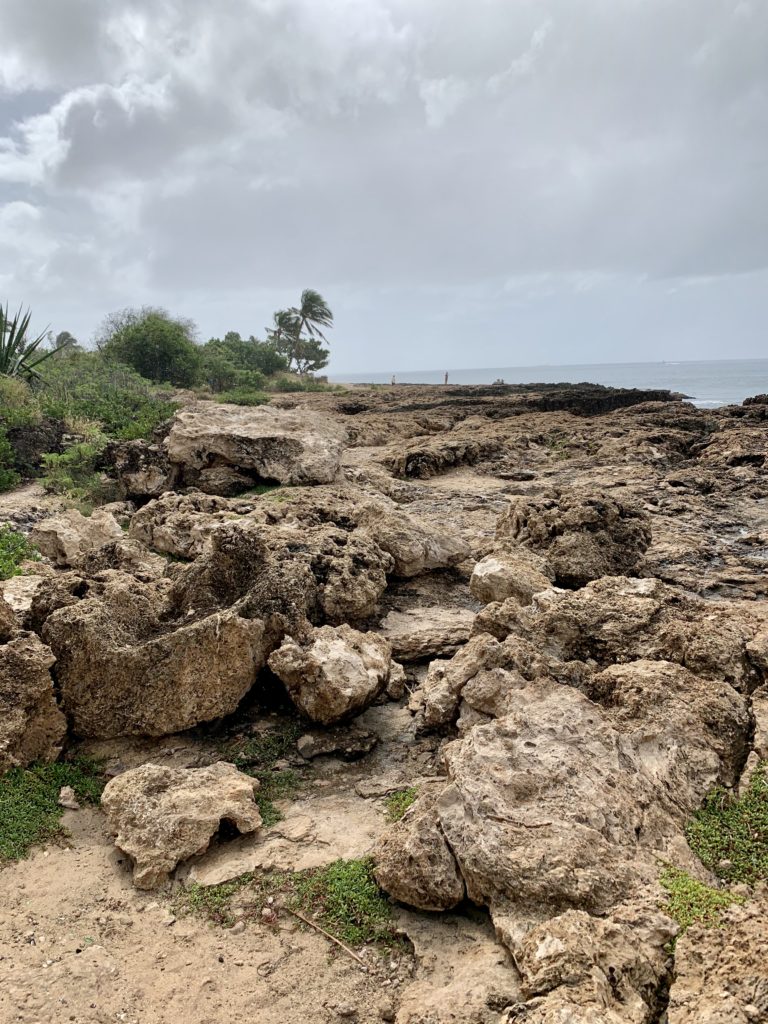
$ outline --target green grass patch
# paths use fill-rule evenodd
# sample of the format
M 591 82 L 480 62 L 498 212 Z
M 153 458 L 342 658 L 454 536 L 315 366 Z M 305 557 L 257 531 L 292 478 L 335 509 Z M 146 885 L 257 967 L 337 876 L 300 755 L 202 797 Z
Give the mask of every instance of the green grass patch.
M 212 399 L 218 403 L 233 404 L 252 407 L 268 404 L 271 400 L 271 396 L 262 391 L 255 391 L 247 389 L 232 389 L 232 390 L 220 392 L 212 396 Z
M 418 787 L 409 787 L 389 794 L 385 800 L 385 806 L 388 819 L 392 822 L 399 821 L 418 797 Z
M 668 865 L 660 875 L 660 883 L 668 894 L 667 912 L 679 924 L 682 932 L 695 923 L 710 927 L 718 925 L 723 911 L 733 904 L 744 902 L 744 898 L 726 890 L 715 889 L 696 879 L 681 869 Z
M 5 580 L 19 574 L 21 563 L 26 560 L 38 559 L 39 555 L 36 549 L 23 534 L 8 525 L 0 527 L 0 580 Z
M 686 830 L 689 845 L 707 867 L 728 882 L 753 884 L 768 877 L 768 763 L 763 761 L 753 773 L 748 788 L 738 800 L 719 788 L 709 794 L 702 809 L 698 812 Z
M 193 883 L 179 891 L 174 901 L 174 911 L 178 914 L 192 914 L 204 917 L 213 923 L 223 926 L 229 926 L 235 921 L 231 911 L 231 898 L 253 880 L 253 874 L 247 873 L 233 880 L 213 886 L 204 886 L 197 883 Z
M 238 769 L 258 779 L 260 787 L 256 797 L 264 825 L 267 829 L 282 819 L 282 815 L 274 802 L 278 800 L 292 799 L 304 785 L 301 772 L 290 769 L 275 771 L 275 763 L 296 753 L 296 742 L 303 731 L 301 723 L 294 719 L 286 719 L 273 727 L 253 735 L 246 739 L 225 745 L 222 751 L 227 759 L 232 761 Z
M 356 860 L 338 860 L 323 868 L 294 875 L 294 892 L 291 902 L 292 907 L 309 915 L 335 937 L 353 946 L 371 942 L 389 945 L 396 943 L 391 905 L 375 881 L 373 874 L 373 862 L 370 857 Z
M 256 801 L 259 807 L 264 827 L 268 828 L 282 820 L 282 814 L 276 806 L 274 800 L 288 800 L 294 798 L 302 788 L 304 781 L 300 773 L 290 769 L 280 771 L 264 770 L 257 770 L 248 771 L 260 781 L 260 788 L 256 795 Z
M 58 804 L 60 788 L 71 786 L 80 802 L 97 804 L 104 785 L 102 770 L 98 763 L 87 759 L 78 759 L 73 761 L 34 765 L 27 769 L 15 768 L 0 776 L 0 863 L 24 858 L 32 846 L 61 837 L 66 834 L 59 822 L 64 811 Z

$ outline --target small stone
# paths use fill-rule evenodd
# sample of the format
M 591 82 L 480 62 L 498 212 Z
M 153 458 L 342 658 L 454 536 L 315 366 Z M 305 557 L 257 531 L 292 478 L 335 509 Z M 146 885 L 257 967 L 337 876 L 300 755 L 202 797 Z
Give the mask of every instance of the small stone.
M 339 1017 L 349 1019 L 357 1016 L 357 1011 L 355 1007 L 350 1004 L 338 1004 L 335 1009 Z
M 69 786 L 65 786 L 60 789 L 58 801 L 59 806 L 72 810 L 80 810 L 81 808 L 73 788 Z
M 391 1022 L 395 1020 L 396 1016 L 396 1012 L 393 1003 L 388 999 L 384 999 L 379 1004 L 377 1008 L 378 1015 L 381 1020 L 387 1022 Z
M 244 966 L 244 962 L 242 959 L 238 959 L 233 961 L 234 966 L 240 967 Z
M 229 930 L 231 935 L 237 935 L 242 934 L 245 930 L 245 923 L 241 920 L 235 922 Z

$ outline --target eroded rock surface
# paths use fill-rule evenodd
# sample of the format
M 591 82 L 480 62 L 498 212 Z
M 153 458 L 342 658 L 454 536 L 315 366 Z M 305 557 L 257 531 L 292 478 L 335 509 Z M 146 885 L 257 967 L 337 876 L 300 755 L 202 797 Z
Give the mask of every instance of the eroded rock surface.
M 123 533 L 116 519 L 110 512 L 97 509 L 87 518 L 75 509 L 69 509 L 56 516 L 38 523 L 32 530 L 31 539 L 40 551 L 58 566 L 67 567 L 77 566 L 84 556 L 99 549 L 105 544 L 122 539 Z
M 150 764 L 131 769 L 111 780 L 104 790 L 101 801 L 117 847 L 132 859 L 134 884 L 140 889 L 151 889 L 163 884 L 180 863 L 207 850 L 212 839 L 224 824 L 243 834 L 253 833 L 261 826 L 261 818 L 254 796 L 259 782 L 223 761 L 206 768 L 178 769 Z

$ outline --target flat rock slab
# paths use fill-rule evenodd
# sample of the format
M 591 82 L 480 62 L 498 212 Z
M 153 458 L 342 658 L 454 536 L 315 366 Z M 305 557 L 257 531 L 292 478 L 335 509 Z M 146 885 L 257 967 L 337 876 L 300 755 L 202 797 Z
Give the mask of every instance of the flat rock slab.
M 221 471 L 222 467 L 230 467 L 260 479 L 290 485 L 330 483 L 337 475 L 346 438 L 343 427 L 328 417 L 308 410 L 286 410 L 266 406 L 257 408 L 211 403 L 198 403 L 179 410 L 175 415 L 167 441 L 167 449 L 170 462 L 183 468 L 184 475 L 199 474 L 201 479 Z
M 433 606 L 402 611 L 390 611 L 382 622 L 379 633 L 391 643 L 393 656 L 398 660 L 407 662 L 452 655 L 469 639 L 476 614 L 469 609 Z

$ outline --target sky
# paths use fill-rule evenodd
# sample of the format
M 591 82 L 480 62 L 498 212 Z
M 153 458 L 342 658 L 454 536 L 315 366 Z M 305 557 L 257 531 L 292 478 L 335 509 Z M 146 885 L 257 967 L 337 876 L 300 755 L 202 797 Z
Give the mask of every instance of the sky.
M 762 0 L 334 0 L 1 0 L 0 28 L 0 301 L 32 307 L 34 329 L 67 330 L 87 344 L 106 313 L 129 306 L 156 305 L 197 322 L 201 341 L 234 330 L 263 337 L 274 310 L 297 303 L 302 288 L 319 289 L 334 311 L 331 373 L 467 367 L 768 356 L 768 2 Z

